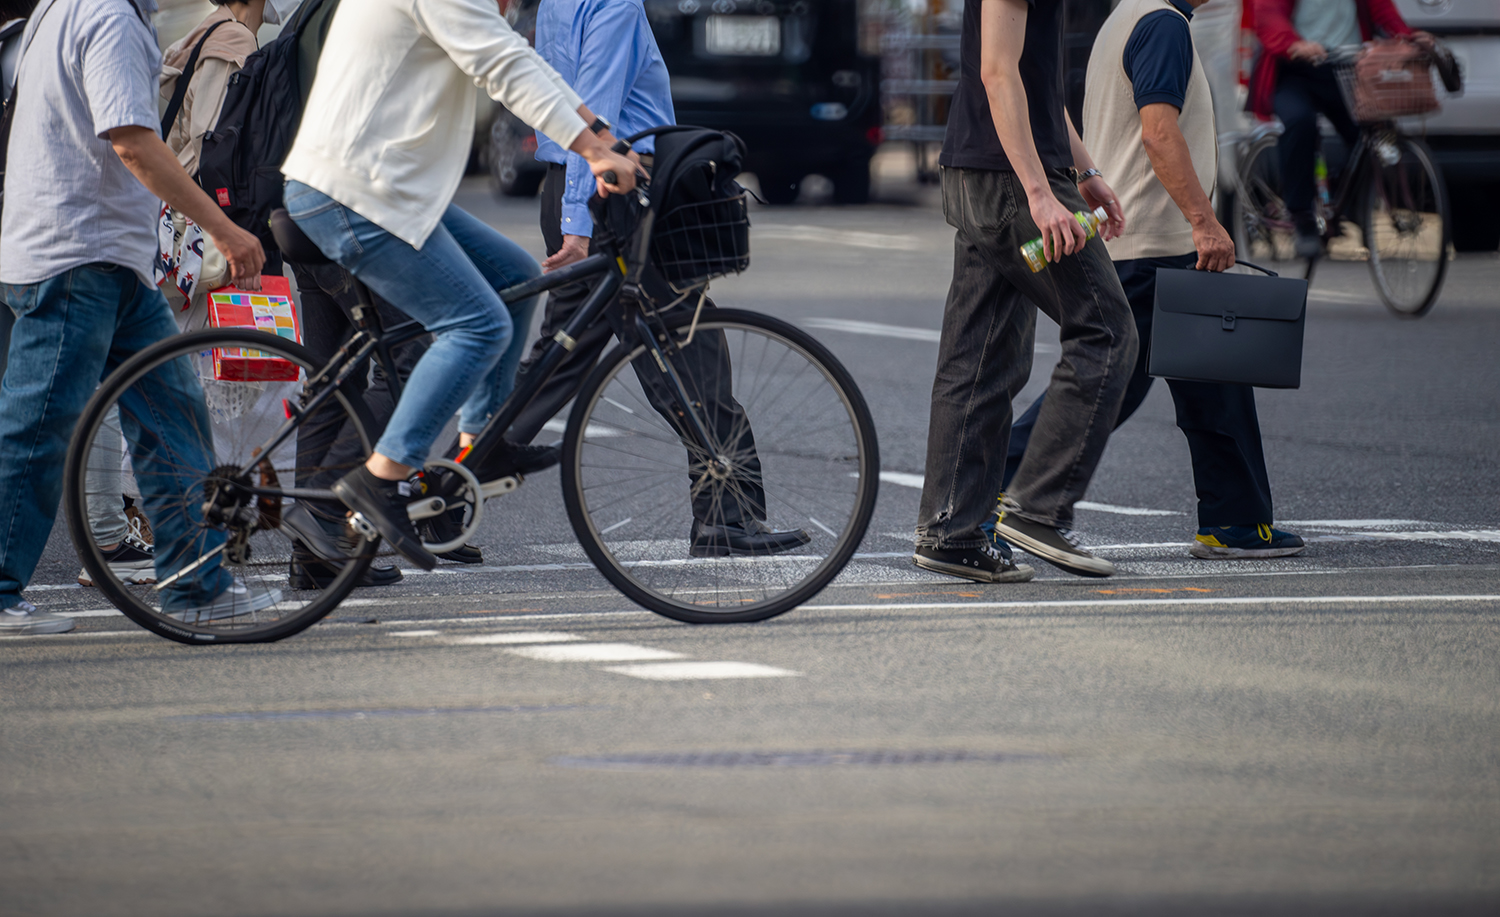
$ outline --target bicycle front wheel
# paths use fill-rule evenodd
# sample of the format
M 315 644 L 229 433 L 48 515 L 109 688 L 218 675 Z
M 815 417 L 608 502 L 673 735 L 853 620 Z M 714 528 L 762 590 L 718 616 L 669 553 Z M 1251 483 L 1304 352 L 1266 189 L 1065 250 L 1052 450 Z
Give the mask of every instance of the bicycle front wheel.
M 1240 173 L 1240 185 L 1235 196 L 1235 208 L 1237 216 L 1236 242 L 1242 245 L 1243 258 L 1258 263 L 1294 260 L 1295 230 L 1291 214 L 1280 195 L 1282 186 L 1276 138 L 1272 137 L 1258 142 L 1245 154 Z
M 1365 208 L 1365 237 L 1371 273 L 1378 291 L 1386 306 L 1400 318 L 1419 318 L 1435 304 L 1445 278 L 1450 237 L 1449 207 L 1444 182 L 1432 163 L 1425 145 L 1413 138 L 1395 136 L 1375 145 L 1369 154 L 1372 167 Z
M 676 620 L 697 623 L 757 621 L 782 614 L 816 595 L 841 571 L 863 539 L 878 495 L 879 448 L 869 410 L 849 373 L 826 348 L 801 329 L 766 315 L 714 308 L 693 325 L 691 313 L 666 319 L 666 332 L 676 347 L 665 348 L 712 443 L 706 452 L 685 435 L 683 409 L 669 391 L 664 370 L 642 344 L 620 345 L 602 360 L 576 398 L 563 444 L 563 490 L 570 521 L 587 555 L 609 581 L 641 606 Z
M 357 394 L 339 389 L 275 448 L 266 449 L 298 399 L 320 369 L 306 349 L 292 341 L 251 330 L 211 329 L 169 338 L 137 354 L 106 379 L 84 410 L 71 442 L 64 474 L 64 501 L 73 542 L 92 585 L 136 623 L 164 637 L 189 644 L 272 641 L 297 633 L 324 617 L 348 594 L 371 563 L 378 543 L 348 533 L 338 504 L 312 500 L 298 505 L 281 495 L 284 487 L 324 488 L 370 454 L 369 417 Z M 310 553 L 314 541 L 324 553 Z

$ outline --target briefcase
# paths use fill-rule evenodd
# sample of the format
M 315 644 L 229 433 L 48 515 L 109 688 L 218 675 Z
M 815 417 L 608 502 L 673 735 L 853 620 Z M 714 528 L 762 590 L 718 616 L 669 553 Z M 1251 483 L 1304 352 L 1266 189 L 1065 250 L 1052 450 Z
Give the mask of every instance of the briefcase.
M 1308 282 L 1301 279 L 1283 278 L 1259 266 L 1240 261 L 1268 276 L 1158 268 L 1148 369 L 1150 376 L 1192 381 L 1233 383 L 1272 388 L 1299 388 Z

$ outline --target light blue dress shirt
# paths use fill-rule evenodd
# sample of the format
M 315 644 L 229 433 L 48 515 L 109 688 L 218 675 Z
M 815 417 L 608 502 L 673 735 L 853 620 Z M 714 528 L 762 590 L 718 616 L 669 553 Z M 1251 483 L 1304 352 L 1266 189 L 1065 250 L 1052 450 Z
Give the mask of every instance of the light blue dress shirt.
M 622 138 L 648 128 L 675 123 L 669 75 L 648 22 L 642 0 L 541 0 L 538 11 L 535 42 L 537 51 L 567 81 L 596 115 L 611 123 L 614 136 Z M 595 181 L 584 159 L 539 134 L 536 159 L 567 165 L 567 185 L 563 197 L 561 230 L 566 235 L 592 236 L 592 223 L 586 203 L 595 192 Z M 639 153 L 653 152 L 654 138 L 645 138 L 635 148 Z

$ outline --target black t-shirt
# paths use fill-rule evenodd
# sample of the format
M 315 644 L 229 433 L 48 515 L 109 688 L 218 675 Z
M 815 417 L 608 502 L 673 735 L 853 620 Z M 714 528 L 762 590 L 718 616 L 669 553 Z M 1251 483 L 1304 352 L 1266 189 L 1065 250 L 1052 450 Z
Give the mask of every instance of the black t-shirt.
M 1064 0 L 1028 0 L 1030 7 L 1027 19 L 1024 46 L 1018 69 L 1027 97 L 1030 125 L 1036 150 L 1044 168 L 1065 168 L 1074 165 L 1064 110 L 1063 47 Z M 980 71 L 980 11 L 983 0 L 966 0 L 961 34 L 959 86 L 952 99 L 940 164 L 953 167 L 1014 171 L 996 133 Z

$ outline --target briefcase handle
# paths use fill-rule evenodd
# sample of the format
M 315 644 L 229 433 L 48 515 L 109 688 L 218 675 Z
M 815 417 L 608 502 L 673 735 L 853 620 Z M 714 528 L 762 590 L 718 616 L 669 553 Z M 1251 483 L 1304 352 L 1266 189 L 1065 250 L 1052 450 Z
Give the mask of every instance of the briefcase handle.
M 1272 277 L 1278 277 L 1279 274 L 1254 263 L 1240 259 L 1236 259 L 1235 263 L 1249 267 L 1255 270 L 1260 271 Z M 1196 266 L 1194 266 L 1193 270 L 1196 270 Z

